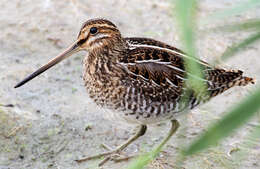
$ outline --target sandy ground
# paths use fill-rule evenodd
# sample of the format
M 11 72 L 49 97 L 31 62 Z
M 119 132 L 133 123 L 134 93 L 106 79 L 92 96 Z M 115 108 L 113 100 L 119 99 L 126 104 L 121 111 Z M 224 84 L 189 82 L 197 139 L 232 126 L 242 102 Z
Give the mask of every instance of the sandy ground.
M 123 0 L 97 0 L 93 1 L 75 0 L 36 0 L 32 1 L 28 0 L 0 0 L 0 24 L 0 104 L 11 104 L 10 107 L 0 106 L 0 169 L 45 169 L 49 168 L 60 169 L 88 169 L 97 168 L 98 161 L 92 161 L 78 164 L 72 160 L 83 156 L 103 151 L 100 143 L 106 143 L 113 147 L 118 145 L 129 137 L 134 126 L 120 125 L 104 118 L 104 112 L 91 101 L 85 92 L 82 79 L 82 68 L 81 63 L 85 53 L 80 53 L 58 65 L 19 89 L 14 89 L 13 86 L 20 80 L 63 50 L 75 40 L 82 23 L 88 19 L 95 17 L 104 17 L 114 22 L 120 29 L 124 36 L 140 36 L 151 37 L 181 47 L 177 32 L 176 20 L 172 15 L 172 10 L 169 1 L 149 0 L 133 0 L 129 1 Z M 243 88 L 234 88 L 213 99 L 208 103 L 183 116 L 180 121 L 181 127 L 177 134 L 173 137 L 158 158 L 146 168 L 161 169 L 176 168 L 175 160 L 181 146 L 185 146 L 200 134 L 212 123 L 224 115 L 227 108 L 238 102 L 252 91 L 254 87 L 250 86 Z M 248 146 L 248 137 L 260 120 L 259 114 L 247 124 L 215 147 L 186 159 L 182 167 L 187 169 L 206 168 L 210 169 L 229 168 L 239 168 L 255 169 L 260 168 L 260 139 L 252 141 L 252 146 Z M 199 54 L 204 61 L 211 61 L 222 54 L 225 49 L 247 35 L 239 33 L 219 33 L 215 32 L 202 35 L 206 27 L 215 26 L 219 21 L 213 21 L 204 26 L 199 25 L 201 33 L 198 42 Z M 252 45 L 222 65 L 225 67 L 244 70 L 246 74 L 260 80 L 260 43 Z M 146 151 L 157 145 L 169 129 L 169 123 L 149 127 L 147 134 L 125 150 L 129 153 L 133 153 L 139 150 Z M 199 18 L 204 18 L 213 12 L 225 9 L 234 5 L 242 0 L 220 1 L 202 0 L 199 9 Z M 250 18 L 260 18 L 260 12 L 259 8 L 221 21 L 225 23 L 232 21 L 239 21 Z M 118 169 L 125 168 L 130 162 L 116 163 L 109 162 L 102 168 L 107 169 Z

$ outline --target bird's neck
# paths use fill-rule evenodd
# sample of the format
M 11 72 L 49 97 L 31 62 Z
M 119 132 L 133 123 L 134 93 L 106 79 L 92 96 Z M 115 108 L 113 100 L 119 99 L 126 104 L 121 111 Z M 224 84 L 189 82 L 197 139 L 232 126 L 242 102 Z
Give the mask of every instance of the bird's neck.
M 84 74 L 94 77 L 97 76 L 101 77 L 106 76 L 112 76 L 116 77 L 117 75 L 115 74 L 121 74 L 117 72 L 119 72 L 123 70 L 117 65 L 118 61 L 124 54 L 127 49 L 126 43 L 123 39 L 122 41 L 115 41 L 112 43 L 108 43 L 108 45 L 105 45 L 95 50 L 92 50 L 84 60 L 84 64 L 85 70 Z
M 100 46 L 98 46 L 90 51 L 89 52 L 89 57 L 88 59 L 90 62 L 94 60 L 101 60 L 104 62 L 109 61 L 116 62 L 120 57 L 127 49 L 127 45 L 126 41 L 122 38 L 117 38 L 119 39 L 114 38 L 103 42 Z

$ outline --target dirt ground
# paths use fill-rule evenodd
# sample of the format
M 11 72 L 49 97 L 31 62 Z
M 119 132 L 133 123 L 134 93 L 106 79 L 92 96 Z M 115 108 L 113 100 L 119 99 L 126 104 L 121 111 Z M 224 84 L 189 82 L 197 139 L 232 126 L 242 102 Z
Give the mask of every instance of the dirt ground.
M 142 36 L 155 38 L 181 48 L 181 44 L 177 34 L 177 27 L 176 20 L 172 15 L 175 8 L 171 6 L 170 1 L 148 0 L 105 0 L 86 1 L 82 0 L 32 0 L 0 0 L 0 8 L 0 93 L 0 169 L 92 169 L 97 168 L 98 160 L 77 164 L 74 160 L 78 158 L 106 150 L 100 146 L 103 142 L 114 147 L 125 141 L 131 134 L 134 126 L 123 125 L 106 119 L 106 113 L 89 99 L 84 89 L 82 77 L 82 59 L 86 53 L 79 53 L 56 66 L 24 86 L 17 89 L 12 88 L 16 83 L 68 47 L 76 38 L 82 23 L 90 18 L 103 17 L 111 20 L 118 26 L 124 36 Z M 223 116 L 228 108 L 237 103 L 244 97 L 253 91 L 254 85 L 242 88 L 233 88 L 180 118 L 181 128 L 170 141 L 158 158 L 151 163 L 147 168 L 152 169 L 166 169 L 177 168 L 175 161 L 179 151 L 183 147 L 196 138 L 211 124 Z M 255 169 L 260 168 L 260 139 L 250 139 L 250 147 L 248 137 L 255 127 L 260 125 L 260 114 L 215 147 L 187 158 L 182 166 L 186 169 L 213 169 L 230 168 Z M 221 55 L 225 49 L 244 37 L 246 37 L 247 33 L 227 33 L 215 32 L 204 34 L 205 30 L 220 23 L 228 23 L 232 21 L 240 21 L 251 18 L 260 18 L 260 8 L 219 21 L 212 21 L 205 25 L 199 25 L 200 31 L 198 45 L 199 53 L 202 59 L 209 62 Z M 260 44 L 258 43 L 247 48 L 228 61 L 222 64 L 225 68 L 240 69 L 246 72 L 246 74 L 260 80 Z M 147 134 L 127 148 L 126 152 L 133 153 L 139 151 L 147 151 L 159 143 L 168 131 L 170 125 L 166 123 L 158 125 L 149 126 Z M 243 0 L 221 1 L 201 0 L 198 10 L 201 20 L 212 13 L 235 5 Z M 130 162 L 114 163 L 110 162 L 103 166 L 104 169 L 122 169 L 127 167 Z

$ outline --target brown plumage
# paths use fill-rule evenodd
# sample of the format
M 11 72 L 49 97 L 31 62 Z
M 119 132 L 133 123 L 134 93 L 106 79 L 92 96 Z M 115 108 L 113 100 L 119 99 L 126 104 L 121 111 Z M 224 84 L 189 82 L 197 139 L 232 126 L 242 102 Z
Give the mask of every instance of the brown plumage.
M 244 86 L 250 83 L 254 83 L 253 79 L 242 75 L 243 71 L 230 71 L 213 67 L 201 60 L 196 60 L 199 64 L 204 74 L 204 78 L 199 80 L 203 81 L 207 87 L 209 95 L 201 94 L 198 98 L 191 88 L 185 86 L 186 76 L 190 75 L 195 78 L 192 74 L 187 72 L 184 65 L 184 58 L 191 59 L 185 53 L 178 49 L 162 42 L 147 38 L 123 38 L 117 27 L 110 21 L 103 19 L 93 19 L 84 23 L 81 29 L 76 42 L 68 49 L 22 81 L 16 87 L 20 86 L 75 52 L 82 50 L 88 51 L 87 55 L 84 59 L 84 79 L 87 92 L 92 99 L 99 105 L 105 108 L 112 110 L 113 114 L 128 122 L 140 124 L 140 129 L 137 134 L 120 147 L 113 151 L 79 161 L 87 160 L 93 158 L 110 155 L 121 151 L 134 140 L 145 133 L 147 124 L 159 122 L 165 120 L 171 120 L 173 125 L 168 136 L 162 144 L 163 146 L 178 127 L 178 123 L 174 119 L 176 114 L 180 113 L 185 109 L 191 109 L 217 95 L 234 86 Z M 186 104 L 182 104 L 180 101 L 185 92 L 189 90 L 190 94 Z

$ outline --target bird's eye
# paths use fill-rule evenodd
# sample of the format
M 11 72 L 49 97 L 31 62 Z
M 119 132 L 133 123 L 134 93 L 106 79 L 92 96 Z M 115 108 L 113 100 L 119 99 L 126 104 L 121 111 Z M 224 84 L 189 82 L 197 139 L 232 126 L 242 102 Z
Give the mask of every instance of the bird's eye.
M 98 30 L 97 27 L 91 27 L 90 30 L 91 35 L 92 34 L 96 34 Z

